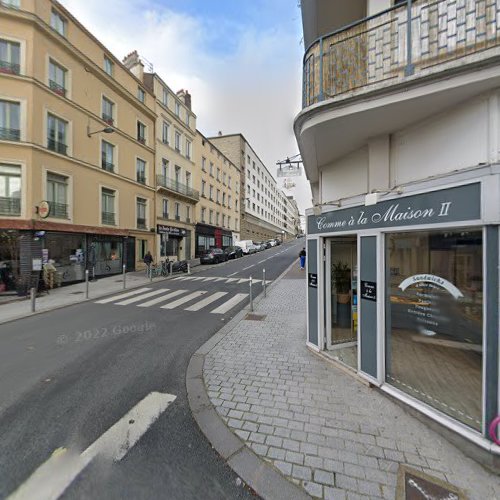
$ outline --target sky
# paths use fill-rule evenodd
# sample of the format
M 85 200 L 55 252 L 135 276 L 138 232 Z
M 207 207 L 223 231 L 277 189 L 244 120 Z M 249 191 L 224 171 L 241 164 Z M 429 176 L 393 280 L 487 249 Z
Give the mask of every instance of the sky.
M 191 94 L 193 110 L 197 116 L 197 127 L 206 137 L 215 136 L 220 131 L 224 134 L 242 133 L 272 174 L 276 177 L 276 162 L 298 154 L 298 150 L 293 131 L 293 119 L 301 109 L 301 80 L 303 48 L 300 9 L 296 0 L 59 0 L 62 4 L 120 60 L 135 49 L 143 58 L 153 65 L 154 70 L 175 91 L 186 88 Z M 304 176 L 293 179 L 297 186 L 286 194 L 295 196 L 301 213 L 312 204 L 309 183 Z M 278 179 L 278 186 L 283 189 L 283 179 Z

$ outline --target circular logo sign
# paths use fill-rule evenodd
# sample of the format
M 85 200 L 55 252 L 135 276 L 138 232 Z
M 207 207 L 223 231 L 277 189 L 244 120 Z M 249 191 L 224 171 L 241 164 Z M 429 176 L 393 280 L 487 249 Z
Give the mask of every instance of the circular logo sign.
M 45 201 L 43 201 L 39 204 L 38 209 L 38 213 L 40 217 L 44 219 L 48 217 L 50 213 L 50 206 L 49 202 Z

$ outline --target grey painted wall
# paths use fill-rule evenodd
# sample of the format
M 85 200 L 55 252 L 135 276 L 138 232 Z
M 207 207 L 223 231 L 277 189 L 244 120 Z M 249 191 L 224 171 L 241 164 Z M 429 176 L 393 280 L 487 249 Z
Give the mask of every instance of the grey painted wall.
M 309 278 L 308 280 L 308 310 L 309 342 L 319 347 L 319 334 L 318 329 L 319 329 L 318 306 L 318 288 L 309 287 Z M 318 274 L 318 261 L 317 257 L 318 247 L 318 240 L 309 240 L 307 243 L 307 270 L 308 274 Z

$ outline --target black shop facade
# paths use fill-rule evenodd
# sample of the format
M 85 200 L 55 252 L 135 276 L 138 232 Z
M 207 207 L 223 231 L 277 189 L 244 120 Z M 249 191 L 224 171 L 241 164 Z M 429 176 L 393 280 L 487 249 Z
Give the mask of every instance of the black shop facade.
M 195 256 L 198 257 L 204 252 L 213 248 L 217 248 L 224 249 L 230 246 L 232 246 L 233 242 L 232 232 L 219 227 L 203 224 L 196 224 L 195 233 L 196 243 L 195 252 Z

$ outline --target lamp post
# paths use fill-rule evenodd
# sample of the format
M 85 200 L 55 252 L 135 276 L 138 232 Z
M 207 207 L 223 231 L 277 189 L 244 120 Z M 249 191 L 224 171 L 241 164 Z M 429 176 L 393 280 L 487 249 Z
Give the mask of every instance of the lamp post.
M 88 137 L 90 137 L 95 134 L 103 132 L 102 133 L 110 134 L 115 132 L 115 129 L 111 127 L 106 127 L 103 129 L 92 132 L 90 131 L 90 127 L 88 124 L 87 129 L 87 133 Z

